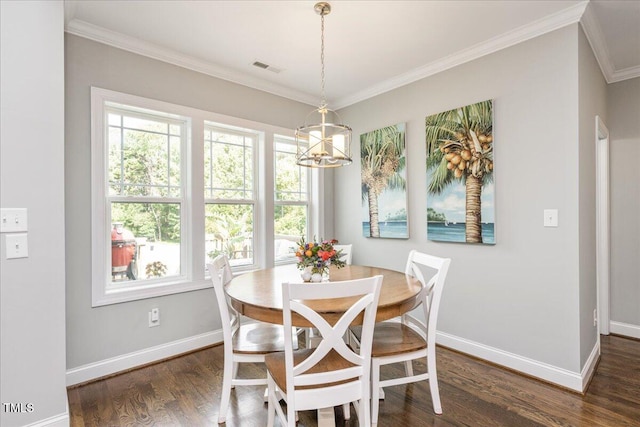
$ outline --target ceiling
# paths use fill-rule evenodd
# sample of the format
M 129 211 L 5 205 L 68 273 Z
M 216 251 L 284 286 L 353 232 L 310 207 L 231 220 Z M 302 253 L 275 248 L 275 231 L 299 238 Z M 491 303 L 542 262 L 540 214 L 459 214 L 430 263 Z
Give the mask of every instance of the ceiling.
M 581 21 L 606 80 L 610 83 L 640 76 L 640 0 L 537 0 L 358 1 L 332 0 L 332 13 L 325 17 L 325 42 L 326 96 L 331 108 L 338 109 L 545 33 Z M 65 30 L 70 33 L 316 106 L 320 99 L 320 17 L 314 11 L 315 1 L 300 0 L 290 1 L 235 1 L 65 0 Z M 266 70 L 252 65 L 257 61 L 270 65 Z

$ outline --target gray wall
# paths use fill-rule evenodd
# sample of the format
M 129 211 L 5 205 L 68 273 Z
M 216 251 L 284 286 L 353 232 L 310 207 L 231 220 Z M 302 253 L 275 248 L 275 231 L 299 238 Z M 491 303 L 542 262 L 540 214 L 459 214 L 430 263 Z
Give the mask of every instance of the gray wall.
M 453 259 L 441 307 L 438 330 L 445 333 L 574 372 L 581 371 L 580 256 L 580 238 L 593 239 L 589 232 L 582 236 L 579 226 L 580 191 L 579 144 L 578 70 L 579 28 L 575 24 L 340 110 L 343 120 L 354 129 L 354 157 L 359 157 L 358 136 L 367 131 L 401 122 L 407 122 L 407 160 L 410 236 L 408 240 L 374 239 L 362 237 L 361 230 L 360 164 L 337 170 L 335 176 L 335 235 L 342 241 L 354 244 L 354 264 L 372 264 L 402 270 L 409 250 L 414 249 Z M 494 99 L 496 237 L 497 245 L 489 246 L 431 242 L 426 239 L 426 188 L 424 119 L 428 115 L 486 99 Z M 543 228 L 543 210 L 547 208 L 559 209 L 559 228 Z M 584 197 L 588 199 L 592 190 L 587 190 Z
M 5 260 L 5 234 L 0 239 L 0 403 L 32 404 L 33 411 L 10 413 L 0 406 L 0 425 L 6 427 L 30 424 L 41 421 L 51 426 L 68 425 L 65 379 L 65 311 L 64 160 L 64 79 L 63 2 L 25 2 L 1 1 L 0 79 L 0 206 L 4 208 L 28 208 L 28 258 Z
M 90 87 L 94 86 L 187 106 L 282 127 L 295 128 L 312 107 L 165 63 L 71 35 L 66 35 L 66 138 L 65 155 L 66 165 L 67 313 L 67 370 L 94 362 L 219 329 L 220 325 L 213 289 L 204 290 L 95 308 L 91 308 L 91 250 L 90 125 Z M 153 306 L 160 308 L 162 315 L 161 326 L 148 329 L 147 314 Z
M 579 138 L 576 149 L 577 155 L 572 160 L 578 160 L 579 168 L 579 190 L 577 194 L 579 206 L 579 235 L 578 248 L 579 252 L 580 332 L 580 361 L 582 367 L 592 352 L 598 336 L 597 327 L 593 325 L 593 311 L 597 306 L 596 249 L 596 135 L 595 116 L 599 116 L 606 122 L 607 85 L 589 43 L 580 26 L 579 35 L 579 66 L 578 70 L 579 90 Z
M 610 134 L 610 177 L 611 235 L 611 321 L 626 324 L 635 327 L 636 337 L 640 338 L 640 280 L 638 274 L 638 266 L 640 262 L 640 169 L 637 164 L 640 157 L 640 77 L 626 81 L 611 84 L 609 88 L 608 104 L 609 112 L 607 124 Z

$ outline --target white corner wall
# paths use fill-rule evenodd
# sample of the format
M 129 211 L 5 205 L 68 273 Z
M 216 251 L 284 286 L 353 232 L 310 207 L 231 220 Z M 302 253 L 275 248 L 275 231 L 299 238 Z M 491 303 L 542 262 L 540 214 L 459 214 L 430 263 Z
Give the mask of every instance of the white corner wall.
M 354 263 L 378 265 L 402 271 L 409 251 L 413 249 L 453 258 L 443 298 L 438 326 L 440 343 L 580 391 L 583 385 L 580 340 L 580 303 L 579 162 L 578 23 L 342 109 L 339 114 L 354 130 L 353 157 L 359 158 L 359 135 L 377 128 L 401 122 L 407 122 L 407 176 L 410 234 L 409 240 L 363 238 L 361 223 L 360 162 L 335 172 L 335 237 L 354 246 Z M 496 246 L 433 242 L 426 239 L 426 159 L 424 122 L 425 116 L 487 99 L 494 99 Z M 559 209 L 559 228 L 543 228 L 543 209 Z
M 64 80 L 63 1 L 0 1 L 0 93 L 0 207 L 5 208 L 26 208 L 28 212 L 28 258 L 5 260 L 5 233 L 0 238 L 0 401 L 0 425 L 7 427 L 32 425 L 45 426 L 69 426 L 65 377 L 65 266 L 64 203 Z
M 600 353 L 597 327 L 593 323 L 593 313 L 597 306 L 597 296 L 596 255 L 597 251 L 596 236 L 596 136 L 595 116 L 600 116 L 607 124 L 607 84 L 587 39 L 580 26 L 578 33 L 579 51 L 579 65 L 578 69 L 579 89 L 579 138 L 576 142 L 576 150 L 578 154 L 579 174 L 579 190 L 577 194 L 579 206 L 579 239 L 576 243 L 579 251 L 579 278 L 580 326 L 580 365 L 589 369 L 594 366 L 585 366 L 594 363 Z
M 640 156 L 640 77 L 609 85 L 608 100 L 609 114 L 607 124 L 610 134 L 610 153 L 611 253 L 611 332 L 640 339 L 640 280 L 637 267 L 640 263 L 640 174 L 638 163 Z

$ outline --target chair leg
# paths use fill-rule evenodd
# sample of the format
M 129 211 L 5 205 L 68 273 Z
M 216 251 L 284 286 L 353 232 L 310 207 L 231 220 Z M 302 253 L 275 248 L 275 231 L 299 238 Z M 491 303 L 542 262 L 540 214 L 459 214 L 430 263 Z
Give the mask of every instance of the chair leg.
M 267 427 L 273 427 L 275 419 L 276 412 L 275 405 L 277 404 L 275 396 L 275 384 L 273 384 L 273 381 L 270 376 L 268 379 L 268 422 Z
M 408 377 L 410 377 L 414 375 L 413 373 L 412 362 L 413 361 L 409 360 L 404 362 L 405 368 L 405 375 Z
M 235 362 L 233 364 L 232 380 L 233 379 L 237 378 L 237 375 L 239 367 L 239 363 Z M 232 384 L 231 388 L 235 388 L 235 385 Z
M 379 408 L 379 398 L 380 388 L 379 384 L 380 380 L 380 365 L 374 357 L 371 364 L 371 397 L 370 401 L 371 407 L 371 425 L 377 425 Z
M 370 398 L 366 397 L 361 399 L 358 405 L 358 413 L 359 427 L 363 427 L 372 426 L 372 416 L 370 406 Z
M 223 381 L 221 395 L 221 400 L 219 410 L 218 423 L 220 424 L 226 422 L 226 416 L 229 404 L 232 385 L 233 380 L 234 366 L 235 364 L 237 370 L 237 363 L 232 363 L 232 357 L 230 354 L 229 356 L 225 354 L 224 364 Z
M 310 348 L 311 344 L 311 340 L 312 328 L 306 328 L 305 331 L 305 348 Z
M 439 392 L 436 364 L 435 355 L 435 351 L 433 352 L 429 352 L 427 363 L 428 374 L 428 378 L 433 405 L 434 411 L 438 415 L 442 414 L 442 410 Z
M 343 411 L 345 421 L 350 419 L 350 404 L 348 403 L 344 404 L 343 405 Z

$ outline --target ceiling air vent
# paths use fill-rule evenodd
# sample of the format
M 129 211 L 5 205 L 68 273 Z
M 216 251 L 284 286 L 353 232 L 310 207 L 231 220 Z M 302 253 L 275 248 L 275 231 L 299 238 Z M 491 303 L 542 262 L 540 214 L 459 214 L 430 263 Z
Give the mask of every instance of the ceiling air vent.
M 278 68 L 277 68 L 265 63 L 259 61 L 255 61 L 252 65 L 259 68 L 263 69 L 268 70 L 275 73 L 279 73 L 283 70 Z

